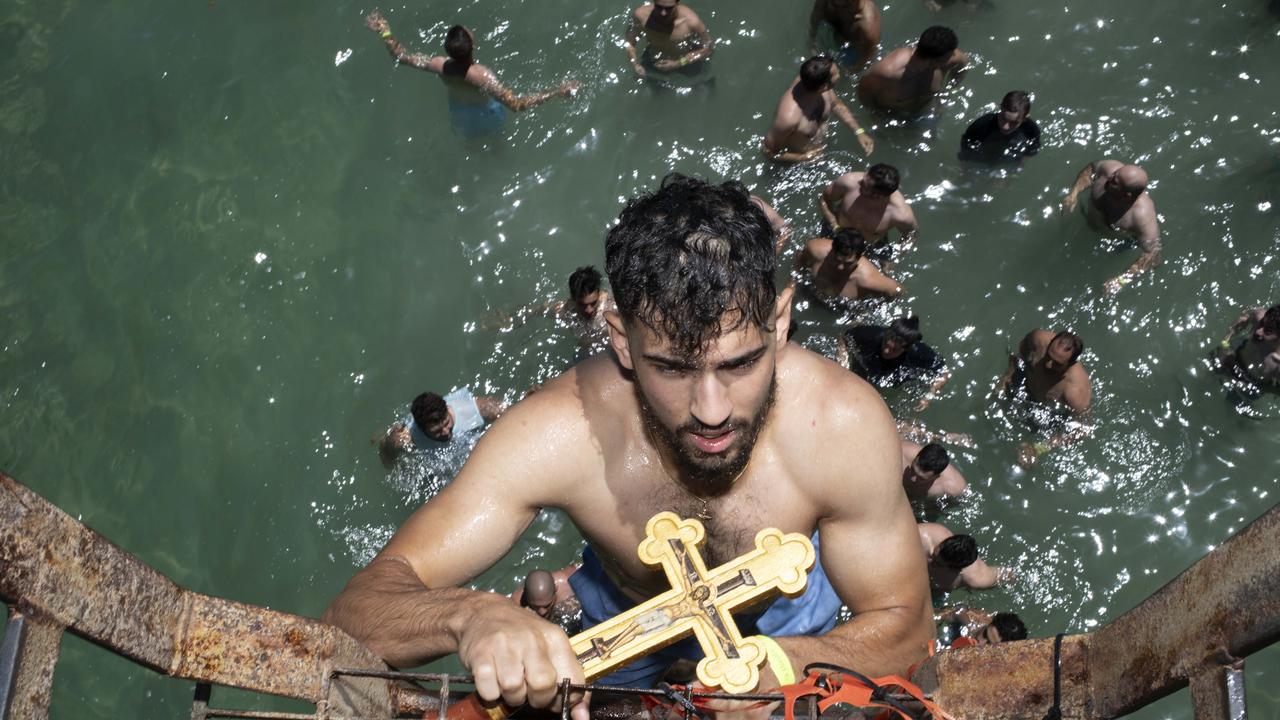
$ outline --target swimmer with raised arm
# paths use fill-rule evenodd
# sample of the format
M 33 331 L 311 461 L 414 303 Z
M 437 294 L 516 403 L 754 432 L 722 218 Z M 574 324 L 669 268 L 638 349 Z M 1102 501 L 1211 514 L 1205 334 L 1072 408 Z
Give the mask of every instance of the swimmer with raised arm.
M 1062 203 L 1065 212 L 1075 212 L 1080 194 L 1089 187 L 1088 202 L 1084 205 L 1088 224 L 1099 232 L 1119 232 L 1134 239 L 1142 252 L 1125 272 L 1104 284 L 1104 292 L 1113 295 L 1159 261 L 1162 249 L 1159 223 L 1154 203 L 1146 191 L 1149 181 L 1146 171 L 1137 165 L 1127 165 L 1112 158 L 1088 164 L 1080 172 Z
M 541 510 L 562 510 L 587 540 L 582 567 L 569 578 L 589 627 L 669 588 L 665 573 L 643 563 L 635 553 L 649 519 L 660 510 L 704 520 L 703 556 L 712 568 L 753 549 L 756 533 L 766 527 L 818 537 L 819 561 L 801 598 L 775 600 L 756 620 L 756 632 L 774 637 L 794 672 L 817 660 L 853 667 L 873 676 L 902 672 L 925 657 L 933 635 L 926 568 L 910 507 L 902 490 L 900 450 L 892 416 L 874 388 L 821 356 L 788 342 L 792 293 L 775 285 L 777 263 L 770 224 L 739 182 L 712 184 L 673 174 L 655 191 L 630 200 L 606 238 L 606 267 L 618 310 L 607 314 L 612 352 L 590 356 L 514 406 L 489 430 L 455 480 L 411 516 L 383 549 L 336 597 L 324 616 L 395 666 L 407 667 L 456 652 L 483 699 L 542 708 L 557 705 L 559 681 L 583 682 L 583 671 L 562 630 L 500 595 L 468 589 L 470 581 L 505 555 Z M 692 649 L 679 642 L 596 682 L 651 686 L 668 665 Z M 574 720 L 588 720 L 587 705 L 574 695 Z M 778 687 L 776 676 L 766 666 L 758 689 Z M 836 626 L 841 603 L 851 610 L 852 619 Z
M 375 10 L 365 18 L 367 27 L 379 33 L 391 55 L 400 63 L 439 75 L 448 90 L 450 118 L 455 131 L 464 136 L 476 136 L 496 132 L 505 122 L 505 108 L 515 112 L 525 111 L 556 97 L 570 97 L 578 87 L 577 81 L 564 81 L 556 89 L 522 96 L 516 94 L 500 82 L 494 72 L 474 59 L 474 34 L 462 25 L 455 25 L 447 31 L 444 45 L 447 56 L 429 56 L 419 53 L 411 54 L 392 34 L 389 24 L 379 11 Z
M 825 56 L 814 56 L 801 65 L 800 71 L 780 100 L 771 126 L 762 142 L 762 150 L 766 157 L 780 163 L 793 163 L 811 160 L 822 153 L 826 145 L 826 130 L 828 117 L 833 113 L 854 132 L 864 152 L 869 155 L 875 144 L 847 107 L 835 94 L 834 87 L 841 74 L 834 61 Z
M 1017 353 L 1009 356 L 1009 364 L 997 387 L 997 396 L 1002 397 L 1011 389 L 1023 389 L 1032 400 L 1054 408 L 1066 408 L 1079 422 L 1087 419 L 1092 397 L 1091 378 L 1078 360 L 1084 348 L 1082 340 L 1072 332 L 1037 329 L 1028 333 L 1020 343 Z M 1071 445 L 1088 434 L 1088 426 L 1080 422 L 1075 426 L 1033 445 L 1024 442 L 1020 451 L 1020 464 L 1028 468 L 1040 457 L 1053 450 Z

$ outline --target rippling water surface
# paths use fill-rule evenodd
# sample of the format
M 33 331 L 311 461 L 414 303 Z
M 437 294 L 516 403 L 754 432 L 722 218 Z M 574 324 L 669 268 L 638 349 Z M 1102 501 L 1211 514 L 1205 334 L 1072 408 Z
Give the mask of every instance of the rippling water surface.
M 458 21 L 477 29 L 479 58 L 521 92 L 575 76 L 584 92 L 514 119 L 494 142 L 462 142 L 451 133 L 437 79 L 393 64 L 353 3 L 2 0 L 0 18 L 0 463 L 9 472 L 180 583 L 200 591 L 314 616 L 413 509 L 438 488 L 462 458 L 438 458 L 420 472 L 385 473 L 368 441 L 420 391 L 462 385 L 513 398 L 574 358 L 574 339 L 545 321 L 504 328 L 490 319 L 560 294 L 573 267 L 603 263 L 602 234 L 624 198 L 651 187 L 668 171 L 742 180 L 793 220 L 798 240 L 818 231 L 817 194 L 837 174 L 865 164 L 846 131 L 821 161 L 787 170 L 764 165 L 755 149 L 805 49 L 806 2 L 690 0 L 718 39 L 714 87 L 658 92 L 632 78 L 619 45 L 626 3 L 484 1 L 384 7 L 399 37 L 433 53 L 445 27 Z M 801 342 L 824 350 L 843 321 L 919 312 L 926 338 L 949 357 L 955 377 L 918 421 L 976 439 L 957 459 L 976 493 L 941 520 L 979 538 L 989 559 L 1019 569 L 1010 588 L 959 601 L 1019 611 L 1035 635 L 1088 630 L 1118 616 L 1265 510 L 1277 497 L 1280 402 L 1233 403 L 1203 359 L 1242 307 L 1280 302 L 1277 187 L 1280 183 L 1279 21 L 1262 0 L 1219 3 L 955 3 L 936 14 L 909 0 L 883 7 L 885 46 L 903 45 L 934 21 L 951 25 L 978 64 L 930 119 L 898 125 L 873 117 L 842 89 L 859 119 L 874 126 L 877 159 L 897 165 L 922 227 L 918 248 L 898 265 L 909 295 L 889 308 L 801 309 Z M 1032 327 L 1075 328 L 1095 385 L 1094 435 L 1026 473 L 1015 465 L 1018 443 L 1034 438 L 1016 413 L 985 400 L 1010 348 Z M 1165 263 L 1112 300 L 1100 288 L 1134 259 L 1134 250 L 1108 244 L 1055 207 L 1082 164 L 1108 156 L 1145 165 L 1164 229 Z M 175 717 L 185 713 L 191 690 L 68 639 L 54 697 L 54 717 Z M 963 127 L 1013 88 L 1031 90 L 1047 147 L 1020 171 L 996 175 L 964 171 L 954 157 Z M 546 514 L 478 585 L 507 592 L 529 568 L 567 564 L 581 547 L 570 524 Z M 1272 650 L 1249 660 L 1250 704 L 1259 718 L 1280 715 L 1280 654 Z M 1137 716 L 1190 718 L 1185 691 Z M 914 395 L 888 396 L 897 413 L 913 418 Z

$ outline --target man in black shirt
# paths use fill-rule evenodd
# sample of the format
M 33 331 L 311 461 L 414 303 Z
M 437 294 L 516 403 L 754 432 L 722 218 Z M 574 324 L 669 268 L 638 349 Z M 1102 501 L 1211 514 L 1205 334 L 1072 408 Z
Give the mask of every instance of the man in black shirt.
M 1028 117 L 1031 110 L 1031 102 L 1026 92 L 1015 90 L 1004 96 L 999 111 L 986 114 L 974 121 L 966 130 L 961 140 L 960 159 L 968 161 L 991 163 L 1021 162 L 1022 158 L 1038 154 L 1040 147 L 1040 130 L 1035 122 Z
M 949 378 L 945 362 L 934 349 L 922 342 L 918 316 L 894 319 L 888 326 L 865 325 L 846 330 L 839 349 L 843 357 L 847 352 L 847 367 L 877 387 L 894 387 L 914 378 L 929 378 L 932 382 L 930 388 L 915 409 L 923 410 Z M 845 359 L 840 357 L 842 364 L 846 364 Z

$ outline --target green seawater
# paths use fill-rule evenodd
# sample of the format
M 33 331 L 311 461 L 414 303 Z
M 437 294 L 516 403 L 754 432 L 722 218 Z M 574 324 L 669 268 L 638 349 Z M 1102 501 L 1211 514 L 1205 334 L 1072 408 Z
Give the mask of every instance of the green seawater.
M 628 8 L 623 2 L 430 2 L 383 8 L 400 38 L 432 54 L 451 23 L 475 27 L 479 57 L 519 92 L 542 89 L 570 74 L 583 82 L 581 95 L 511 119 L 498 139 L 463 142 L 450 128 L 438 79 L 394 64 L 361 18 L 369 7 L 349 2 L 0 0 L 0 467 L 186 588 L 313 616 L 444 478 L 385 472 L 368 442 L 421 391 L 463 385 L 512 398 L 572 360 L 575 341 L 540 320 L 505 333 L 484 328 L 484 317 L 560 295 L 573 267 L 603 263 L 603 233 L 625 198 L 652 187 L 668 171 L 742 180 L 794 221 L 797 241 L 818 231 L 817 194 L 837 174 L 866 165 L 850 133 L 838 131 L 824 159 L 788 170 L 763 165 L 757 149 L 772 112 L 804 54 L 807 1 L 691 0 L 718 40 L 713 87 L 660 92 L 632 78 L 619 44 Z M 919 247 L 897 267 L 910 296 L 890 306 L 839 314 L 810 304 L 799 309 L 800 341 L 822 350 L 850 315 L 881 320 L 908 310 L 921 314 L 926 339 L 949 357 L 955 377 L 919 421 L 972 436 L 979 444 L 956 459 L 976 492 L 941 521 L 978 537 L 989 560 L 1019 568 L 1011 587 L 958 601 L 1019 612 L 1037 637 L 1096 628 L 1137 603 L 1276 502 L 1280 461 L 1280 402 L 1272 397 L 1238 408 L 1203 359 L 1242 307 L 1279 303 L 1280 21 L 1264 0 L 953 4 L 934 14 L 916 0 L 896 0 L 883 8 L 885 47 L 902 46 L 936 21 L 953 27 L 978 64 L 931 120 L 890 127 L 866 113 L 845 84 L 841 92 L 878 141 L 873 159 L 897 165 L 922 227 Z M 1023 424 L 985 399 L 1012 346 L 1033 326 L 1076 328 L 1095 384 L 1095 435 L 1027 473 L 1014 470 Z M 1165 263 L 1112 300 L 1099 289 L 1135 258 L 1054 209 L 1082 164 L 1105 156 L 1141 162 L 1164 227 Z M 52 705 L 54 718 L 174 718 L 188 714 L 192 684 L 162 678 L 72 637 L 64 642 Z M 1032 90 L 1047 146 L 1019 172 L 998 176 L 964 172 L 954 157 L 963 127 L 1013 88 Z M 477 586 L 508 591 L 527 570 L 571 562 L 580 542 L 564 518 L 546 514 Z M 1254 717 L 1280 717 L 1280 652 L 1270 649 L 1247 663 Z M 1191 718 L 1186 691 L 1137 714 L 1141 718 Z M 297 709 L 297 704 L 217 691 L 218 704 Z M 914 396 L 892 392 L 890 406 L 911 418 Z

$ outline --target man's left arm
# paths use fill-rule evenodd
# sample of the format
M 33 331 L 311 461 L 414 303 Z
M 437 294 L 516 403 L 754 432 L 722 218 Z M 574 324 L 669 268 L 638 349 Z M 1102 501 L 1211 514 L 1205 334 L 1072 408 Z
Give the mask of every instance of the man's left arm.
M 904 674 L 910 666 L 926 658 L 934 632 L 926 566 L 912 512 L 901 484 L 901 452 L 893 421 L 879 397 L 867 399 L 856 422 L 862 434 L 849 450 L 858 459 L 859 472 L 851 477 L 841 462 L 841 476 L 834 478 L 837 485 L 828 497 L 842 499 L 829 509 L 830 514 L 819 525 L 823 567 L 837 594 L 853 613 L 852 619 L 823 636 L 778 638 L 797 674 L 809 663 L 823 661 L 845 666 L 873 677 L 888 674 Z
M 860 125 L 848 107 L 835 95 L 834 91 L 829 91 L 833 106 L 833 111 L 844 124 L 853 130 L 865 154 L 869 156 L 874 148 L 874 141 L 864 128 Z
M 691 24 L 691 30 L 698 36 L 699 44 L 698 48 L 681 56 L 680 63 L 684 66 L 710 57 L 714 48 L 714 42 L 702 20 L 695 16 Z
M 1123 273 L 1106 283 L 1105 290 L 1108 294 L 1114 294 L 1131 282 L 1140 274 L 1160 261 L 1162 246 L 1159 225 L 1153 206 L 1148 212 L 1144 212 L 1138 219 L 1136 230 L 1136 237 L 1141 253 L 1138 259 Z
M 944 69 L 944 73 L 947 77 L 946 83 L 959 83 L 972 66 L 971 57 L 966 53 L 958 49 L 956 49 L 947 65 Z
M 899 232 L 901 236 L 901 247 L 904 251 L 912 249 L 918 237 L 919 229 L 918 222 L 911 207 L 904 202 L 902 213 L 897 214 L 892 224 Z

